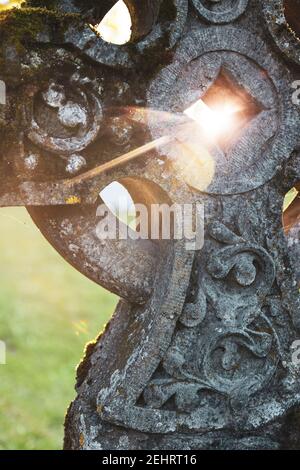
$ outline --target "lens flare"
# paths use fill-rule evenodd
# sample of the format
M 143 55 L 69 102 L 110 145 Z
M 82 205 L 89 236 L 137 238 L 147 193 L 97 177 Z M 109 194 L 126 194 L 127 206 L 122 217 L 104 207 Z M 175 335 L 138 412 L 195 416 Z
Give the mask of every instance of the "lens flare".
M 205 104 L 203 100 L 199 100 L 184 111 L 185 114 L 197 123 L 209 138 L 214 140 L 227 135 L 235 126 L 237 117 L 236 116 L 239 110 L 233 103 L 228 102 L 220 104 L 213 110 Z

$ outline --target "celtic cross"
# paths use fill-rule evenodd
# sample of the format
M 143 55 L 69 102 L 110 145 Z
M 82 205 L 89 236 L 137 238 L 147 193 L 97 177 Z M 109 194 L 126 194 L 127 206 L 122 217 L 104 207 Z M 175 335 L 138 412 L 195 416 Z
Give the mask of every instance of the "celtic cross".
M 300 318 L 297 267 L 282 226 L 283 195 L 299 181 L 300 105 L 293 97 L 295 84 L 300 75 L 300 3 L 274 0 L 124 0 L 132 19 L 131 41 L 120 46 L 106 41 L 94 30 L 117 1 L 77 0 L 46 1 L 30 0 L 21 8 L 4 13 L 0 18 L 0 78 L 6 87 L 6 99 L 0 105 L 0 206 L 26 206 L 37 226 L 58 252 L 80 272 L 122 298 L 111 321 L 96 342 L 89 345 L 77 374 L 77 395 L 66 416 L 65 449 L 254 449 L 299 447 L 300 365 L 292 359 L 293 346 L 300 337 Z M 187 249 L 186 240 L 110 239 L 97 236 L 97 212 L 101 191 L 116 180 L 127 189 L 135 204 L 201 204 L 204 208 L 204 243 L 201 249 Z M 217 136 L 219 104 L 226 102 L 233 104 L 226 114 L 231 124 Z M 213 137 L 206 127 L 211 116 Z

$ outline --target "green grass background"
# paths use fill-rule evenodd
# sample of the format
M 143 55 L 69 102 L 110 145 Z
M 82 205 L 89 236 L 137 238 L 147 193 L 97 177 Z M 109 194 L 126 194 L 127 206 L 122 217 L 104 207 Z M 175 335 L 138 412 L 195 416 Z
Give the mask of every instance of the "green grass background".
M 7 343 L 7 365 L 0 365 L 0 449 L 60 449 L 62 445 L 64 416 L 68 405 L 74 397 L 75 368 L 81 357 L 86 343 L 96 337 L 112 314 L 117 302 L 117 298 L 85 278 L 68 265 L 45 240 L 31 221 L 25 209 L 0 209 L 0 339 Z

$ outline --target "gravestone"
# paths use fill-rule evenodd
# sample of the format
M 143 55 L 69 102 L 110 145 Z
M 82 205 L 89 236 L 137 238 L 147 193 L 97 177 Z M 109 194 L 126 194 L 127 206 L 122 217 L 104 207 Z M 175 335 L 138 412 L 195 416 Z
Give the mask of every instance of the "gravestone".
M 97 25 L 116 2 L 88 0 L 30 1 L 22 9 L 5 12 L 0 18 L 0 78 L 6 86 L 6 103 L 0 105 L 0 161 L 1 169 L 0 206 L 26 206 L 37 226 L 58 252 L 80 272 L 121 297 L 114 316 L 98 339 L 89 345 L 77 373 L 77 396 L 67 412 L 65 427 L 65 449 L 261 449 L 300 448 L 300 372 L 293 348 L 300 336 L 300 317 L 296 255 L 292 254 L 282 226 L 282 210 L 285 193 L 299 181 L 300 108 L 293 85 L 300 75 L 299 4 L 276 0 L 126 0 L 133 22 L 132 42 L 124 45 L 107 44 L 89 24 Z M 203 205 L 204 209 L 204 246 L 187 250 L 187 240 L 101 239 L 97 235 L 99 192 L 116 180 L 130 192 L 135 203 L 151 208 L 153 204 Z M 211 144 L 186 115 L 196 102 L 211 109 L 223 99 L 235 102 L 238 119 L 227 133 Z M 165 146 L 158 146 L 136 158 L 103 172 L 102 165 L 152 141 L 174 134 Z M 180 140 L 175 134 L 182 125 L 189 134 Z

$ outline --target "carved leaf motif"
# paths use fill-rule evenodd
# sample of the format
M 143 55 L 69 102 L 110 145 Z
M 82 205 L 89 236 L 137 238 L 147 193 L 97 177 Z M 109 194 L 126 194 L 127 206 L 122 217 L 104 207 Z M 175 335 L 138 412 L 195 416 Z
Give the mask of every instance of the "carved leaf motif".
M 210 226 L 209 233 L 214 240 L 226 246 L 215 248 L 209 259 L 195 303 L 186 304 L 179 322 L 187 329 L 185 334 L 179 329 L 174 338 L 173 343 L 161 365 L 166 377 L 159 376 L 151 381 L 145 392 L 145 400 L 148 406 L 160 407 L 166 404 L 173 396 L 177 411 L 190 411 L 198 407 L 201 399 L 199 392 L 209 390 L 227 396 L 232 407 L 236 411 L 240 410 L 254 393 L 260 390 L 273 374 L 277 366 L 279 354 L 276 334 L 271 324 L 262 311 L 263 303 L 272 286 L 275 276 L 274 262 L 265 249 L 253 243 L 249 243 L 222 224 L 216 222 Z M 194 336 L 192 331 L 196 328 L 200 329 L 196 332 L 201 337 L 201 328 L 203 333 L 197 349 L 197 342 L 191 355 L 190 350 Z
M 189 412 L 195 409 L 199 405 L 200 399 L 199 392 L 204 389 L 209 389 L 208 385 L 204 383 L 179 382 L 173 379 L 164 379 L 162 380 L 155 380 L 146 388 L 143 395 L 146 405 L 153 408 L 160 408 L 168 402 L 173 397 L 174 397 L 177 410 L 183 412 Z
M 231 407 L 233 411 L 237 413 L 241 413 L 243 409 L 247 404 L 251 395 L 253 395 L 257 390 L 257 384 L 259 380 L 263 382 L 263 377 L 259 377 L 254 374 L 250 374 L 242 380 L 236 388 L 232 390 L 229 398 Z
M 240 243 L 244 240 L 242 238 L 238 236 L 224 225 L 222 223 L 218 222 L 214 222 L 208 227 L 208 231 L 211 237 L 220 242 L 230 245 Z
M 237 245 L 224 248 L 213 254 L 209 260 L 207 266 L 208 273 L 215 279 L 225 279 L 233 268 L 236 282 L 243 287 L 251 285 L 255 286 L 258 294 L 266 295 L 273 283 L 275 278 L 275 269 L 273 260 L 264 249 L 252 244 L 242 243 Z M 257 268 L 253 264 L 256 263 Z
M 222 360 L 222 365 L 225 370 L 231 370 L 235 368 L 239 365 L 240 357 L 240 355 L 238 351 L 238 342 L 229 338 L 223 342 L 224 352 L 224 354 Z
M 256 208 L 249 202 L 245 203 L 244 201 L 240 204 L 239 211 L 239 215 L 237 219 L 237 227 L 242 237 L 254 243 L 263 243 L 263 231 L 257 229 L 261 228 L 262 220 L 261 214 L 259 215 Z
M 251 254 L 245 253 L 240 256 L 238 262 L 234 268 L 234 275 L 237 282 L 242 286 L 249 286 L 254 283 L 256 276 L 256 269 L 254 263 L 255 258 Z

